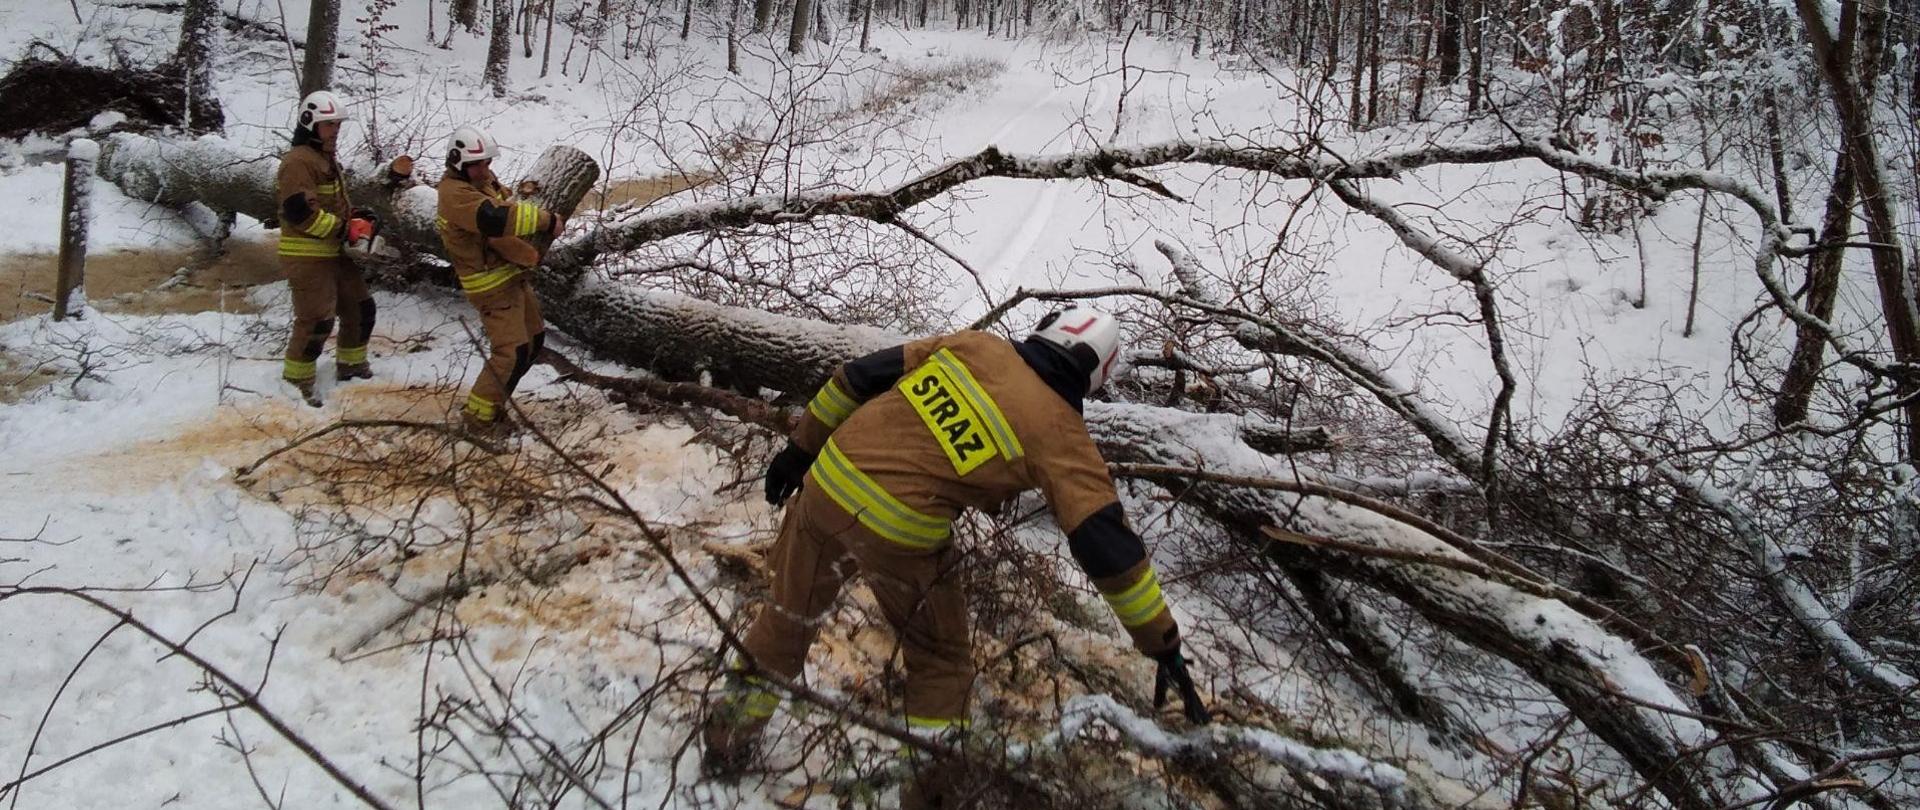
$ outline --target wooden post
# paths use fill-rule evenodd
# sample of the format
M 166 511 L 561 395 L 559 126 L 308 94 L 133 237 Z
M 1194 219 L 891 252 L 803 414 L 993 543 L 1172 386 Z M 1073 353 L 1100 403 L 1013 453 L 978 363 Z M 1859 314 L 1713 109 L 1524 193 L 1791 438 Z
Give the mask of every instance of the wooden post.
M 99 145 L 90 139 L 75 139 L 70 145 L 66 164 L 59 259 L 55 289 L 54 320 L 59 321 L 69 316 L 79 317 L 85 308 L 84 271 L 88 226 L 91 218 L 90 193 L 95 164 L 99 156 Z M 79 294 L 77 299 L 69 301 L 76 290 Z

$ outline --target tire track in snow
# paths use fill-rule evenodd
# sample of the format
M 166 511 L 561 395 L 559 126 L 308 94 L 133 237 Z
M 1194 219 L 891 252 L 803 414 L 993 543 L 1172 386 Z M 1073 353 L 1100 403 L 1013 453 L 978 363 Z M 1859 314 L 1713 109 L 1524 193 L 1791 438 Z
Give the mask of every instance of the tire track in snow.
M 989 279 L 1019 279 L 1018 271 L 1052 222 L 1062 185 L 1062 181 L 1042 181 L 1042 187 L 1026 213 L 1021 217 L 1021 227 L 987 266 L 986 275 Z M 1009 133 L 1017 123 L 1052 102 L 1061 94 L 1061 88 L 1055 87 L 1042 99 L 1006 123 L 994 136 L 992 142 L 997 143 Z M 1100 85 L 1095 84 L 1093 96 L 1097 103 L 1089 104 L 1089 110 L 1099 106 L 1098 100 L 1107 95 L 1099 91 Z

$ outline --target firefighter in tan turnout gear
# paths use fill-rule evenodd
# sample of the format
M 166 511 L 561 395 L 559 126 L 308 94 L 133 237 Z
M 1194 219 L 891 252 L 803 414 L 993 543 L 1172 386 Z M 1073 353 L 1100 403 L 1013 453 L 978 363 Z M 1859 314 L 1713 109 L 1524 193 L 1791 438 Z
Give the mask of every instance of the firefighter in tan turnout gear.
M 499 144 L 487 133 L 474 126 L 462 126 L 449 138 L 445 174 L 438 186 L 438 230 L 462 288 L 479 313 L 491 348 L 488 358 L 465 401 L 462 421 L 471 431 L 494 432 L 500 427 L 507 400 L 539 354 L 545 337 L 540 307 L 525 274 L 541 260 L 539 250 L 526 239 L 541 234 L 556 238 L 565 226 L 564 217 L 516 200 L 494 175 L 490 164 L 499 153 Z
M 779 702 L 779 693 L 755 672 L 798 678 L 821 617 L 835 602 L 848 560 L 862 573 L 901 644 L 906 668 L 905 723 L 914 732 L 937 734 L 965 729 L 973 671 L 965 598 L 953 570 L 958 554 L 951 544 L 952 522 L 968 507 L 991 509 L 1022 490 L 1040 489 L 1068 538 L 1070 551 L 1130 635 L 1135 646 L 1160 664 L 1160 686 L 1178 685 L 1197 723 L 1206 719 L 1181 655 L 1178 630 L 1141 539 L 1129 528 L 1104 462 L 1080 416 L 1085 395 L 1104 384 L 1119 350 L 1118 326 L 1110 315 L 1086 307 L 1050 314 L 1023 343 L 972 330 L 913 342 L 848 362 L 820 389 L 766 475 L 766 495 L 776 506 L 794 495 L 770 554 L 772 594 L 743 641 L 752 659 L 738 663 L 727 695 L 710 710 L 703 729 L 708 774 L 729 777 L 751 762 L 760 732 Z
M 311 93 L 300 102 L 291 148 L 281 161 L 277 177 L 280 230 L 278 254 L 292 293 L 293 324 L 284 359 L 283 376 L 311 406 L 322 404 L 316 391 L 317 362 L 338 319 L 339 332 L 335 353 L 337 381 L 372 377 L 366 348 L 374 327 L 375 305 L 361 272 L 343 252 L 350 232 L 371 224 L 372 213 L 351 208 L 344 175 L 335 154 L 341 122 L 348 119 L 344 103 L 334 94 L 323 90 Z

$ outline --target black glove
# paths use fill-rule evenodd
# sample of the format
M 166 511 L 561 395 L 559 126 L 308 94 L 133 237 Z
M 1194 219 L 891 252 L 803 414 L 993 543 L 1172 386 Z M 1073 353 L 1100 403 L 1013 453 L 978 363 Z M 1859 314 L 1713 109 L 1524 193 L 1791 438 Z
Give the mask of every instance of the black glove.
M 805 451 L 791 442 L 770 461 L 765 478 L 765 494 L 769 504 L 779 506 L 801 488 L 804 475 L 814 462 L 814 455 Z
M 1158 664 L 1154 689 L 1154 709 L 1159 709 L 1166 704 L 1169 687 L 1178 687 L 1182 699 L 1184 713 L 1189 722 L 1195 725 L 1208 725 L 1211 721 L 1211 716 L 1196 688 L 1180 650 L 1177 646 L 1172 649 L 1152 656 Z

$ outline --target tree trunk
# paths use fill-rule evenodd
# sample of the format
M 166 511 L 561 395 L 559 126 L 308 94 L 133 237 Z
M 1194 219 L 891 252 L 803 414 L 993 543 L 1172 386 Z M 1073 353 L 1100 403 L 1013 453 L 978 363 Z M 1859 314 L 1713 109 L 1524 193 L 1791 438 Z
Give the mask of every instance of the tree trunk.
M 1384 0 L 1367 0 L 1369 19 L 1369 43 L 1367 59 L 1367 75 L 1369 86 L 1367 97 L 1366 126 L 1371 127 L 1377 123 L 1380 92 L 1380 69 L 1383 58 L 1381 52 L 1381 4 Z
M 197 121 L 192 114 L 202 99 L 211 100 L 215 97 L 213 59 L 224 32 L 218 0 L 188 0 L 184 7 L 181 31 L 174 59 L 182 71 L 184 84 L 188 97 L 182 108 L 186 127 L 189 131 L 204 132 L 219 128 L 224 121 Z
M 788 53 L 794 55 L 803 54 L 809 24 L 813 15 L 813 5 L 816 0 L 795 0 L 787 47 Z
M 729 13 L 727 25 L 727 72 L 736 75 L 740 74 L 738 59 L 738 24 L 741 0 L 730 0 Z
M 686 0 L 683 10 L 682 24 L 679 37 L 684 41 L 689 40 L 693 16 L 693 0 Z
M 870 38 L 873 8 L 875 0 L 865 0 L 863 4 L 859 50 L 864 53 L 870 51 Z
M 492 24 L 484 73 L 484 80 L 496 98 L 503 97 L 507 94 L 510 85 L 508 71 L 511 54 L 512 0 L 493 0 Z
M 469 31 L 474 31 L 478 29 L 479 21 L 479 0 L 452 0 L 450 12 L 451 23 L 464 28 Z M 326 0 L 337 4 L 338 0 Z M 316 3 L 323 0 L 315 0 Z
M 1349 92 L 1348 123 L 1352 129 L 1360 129 L 1363 123 L 1362 106 L 1362 96 L 1367 58 L 1367 38 L 1370 20 L 1369 11 L 1377 0 L 1359 0 L 1355 35 L 1356 39 Z
M 1440 27 L 1438 32 L 1439 80 L 1442 85 L 1449 85 L 1459 76 L 1461 65 L 1462 22 L 1465 0 L 1439 0 L 1441 14 Z
M 238 212 L 260 220 L 277 218 L 276 163 L 217 138 L 175 141 L 118 132 L 102 145 L 97 175 L 146 201 L 178 207 L 198 201 L 219 212 Z M 436 226 L 437 195 L 431 186 L 414 186 L 395 191 L 384 186 L 385 168 L 365 162 L 347 166 L 348 190 L 356 204 L 371 207 L 381 216 L 382 232 L 389 243 L 411 254 L 443 255 Z M 591 157 L 570 147 L 554 146 L 541 156 L 528 176 L 541 191 L 536 197 L 552 210 L 571 215 L 592 184 L 590 177 L 597 178 L 598 167 Z
M 1434 36 L 1434 11 L 1438 0 L 1428 0 L 1422 7 L 1421 16 L 1418 24 L 1421 30 L 1420 41 L 1415 68 L 1416 72 L 1411 120 L 1424 121 L 1423 114 Z
M 70 316 L 79 316 L 86 309 L 85 280 L 85 262 L 90 221 L 92 216 L 91 191 L 95 166 L 100 150 L 96 141 L 80 138 L 70 142 L 64 173 L 59 251 L 54 290 L 53 321 L 60 321 Z
M 775 6 L 774 0 L 755 0 L 754 13 L 754 21 L 752 33 L 757 34 L 765 32 L 770 23 Z
M 1342 0 L 1330 0 L 1327 15 L 1325 31 L 1326 45 L 1326 62 L 1324 74 L 1328 81 L 1333 81 L 1336 77 L 1339 65 L 1342 16 Z
M 1466 22 L 1466 38 L 1469 57 L 1468 80 L 1468 109 L 1470 113 L 1478 112 L 1482 104 L 1482 88 L 1485 82 L 1483 55 L 1486 8 L 1486 0 L 1470 0 L 1467 4 L 1469 11 L 1469 18 Z
M 310 0 L 309 11 L 309 27 L 301 79 L 300 92 L 301 97 L 318 90 L 327 89 L 332 86 L 333 63 L 337 50 L 337 41 L 339 18 L 339 0 Z
M 1804 326 L 1797 328 L 1796 343 L 1774 404 L 1775 423 L 1783 427 L 1804 421 L 1824 359 L 1825 341 L 1818 333 Z M 1826 322 L 1833 316 L 1846 251 L 1837 247 L 1816 253 L 1808 259 L 1808 279 L 1805 306 L 1809 313 Z M 1856 190 L 1851 164 L 1844 152 L 1836 157 L 1832 183 L 1819 236 L 1821 243 L 1844 241 L 1851 226 Z
M 546 20 L 544 40 L 542 51 L 540 77 L 545 78 L 549 73 L 553 36 L 553 29 L 559 0 L 546 0 L 545 8 L 546 14 Z

